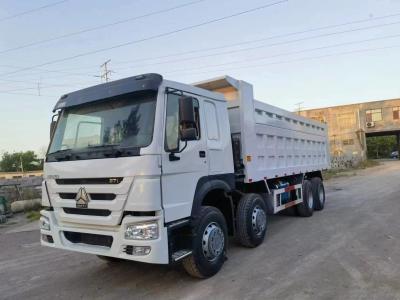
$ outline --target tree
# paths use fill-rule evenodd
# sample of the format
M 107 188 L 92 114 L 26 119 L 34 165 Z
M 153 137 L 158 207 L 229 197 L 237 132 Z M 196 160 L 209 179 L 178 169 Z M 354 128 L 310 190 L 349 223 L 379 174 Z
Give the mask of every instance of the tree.
M 368 158 L 389 158 L 392 151 L 396 150 L 397 145 L 396 138 L 395 136 L 376 136 L 374 137 L 368 137 L 367 140 L 367 152 Z
M 4 172 L 26 171 L 43 170 L 43 161 L 41 161 L 33 151 L 27 151 L 25 152 L 15 152 L 13 153 L 5 152 L 2 156 L 0 163 L 0 170 Z

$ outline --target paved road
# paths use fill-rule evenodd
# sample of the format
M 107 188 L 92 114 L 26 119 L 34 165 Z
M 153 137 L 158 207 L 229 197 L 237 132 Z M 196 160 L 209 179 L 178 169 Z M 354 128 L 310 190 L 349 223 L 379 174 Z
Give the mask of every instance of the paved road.
M 188 277 L 181 268 L 133 263 L 124 263 L 110 266 L 93 256 L 39 247 L 39 230 L 29 230 L 29 225 L 25 225 L 19 230 L 18 224 L 0 228 L 0 299 L 212 299 L 400 299 L 400 162 L 393 161 L 377 167 L 357 172 L 356 176 L 336 178 L 326 182 L 328 202 L 324 211 L 315 213 L 312 218 L 304 218 L 285 216 L 270 217 L 267 240 L 257 249 L 245 249 L 231 243 L 228 260 L 219 274 L 209 279 L 201 281 Z

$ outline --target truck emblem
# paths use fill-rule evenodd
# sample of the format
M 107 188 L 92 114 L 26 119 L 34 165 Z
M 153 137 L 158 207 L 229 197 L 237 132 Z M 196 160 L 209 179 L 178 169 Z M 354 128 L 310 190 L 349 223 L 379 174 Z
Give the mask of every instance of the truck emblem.
M 81 187 L 78 191 L 78 192 L 75 199 L 76 201 L 76 207 L 79 208 L 87 208 L 90 200 L 90 198 L 85 189 L 86 188 Z

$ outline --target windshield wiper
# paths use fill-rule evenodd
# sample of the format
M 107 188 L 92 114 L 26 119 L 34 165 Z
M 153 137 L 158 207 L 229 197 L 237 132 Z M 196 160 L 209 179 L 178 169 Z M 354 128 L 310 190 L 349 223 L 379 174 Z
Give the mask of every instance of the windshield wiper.
M 119 146 L 119 144 L 102 144 L 98 145 L 89 145 L 86 147 L 91 148 L 100 148 L 102 147 L 107 148 L 112 147 Z
M 47 154 L 50 155 L 55 155 L 54 157 L 57 161 L 64 160 L 69 160 L 71 157 L 70 152 L 73 150 L 70 148 L 66 149 L 58 150 L 57 151 Z M 61 156 L 62 155 L 58 156 L 57 154 L 62 154 L 60 153 L 65 153 L 65 155 Z
M 119 144 L 103 144 L 99 145 L 88 145 L 89 150 L 90 149 L 95 149 L 102 148 L 105 150 L 102 154 L 106 157 L 119 157 L 123 154 L 125 150 L 124 149 L 120 149 Z M 108 150 L 110 151 L 107 151 Z

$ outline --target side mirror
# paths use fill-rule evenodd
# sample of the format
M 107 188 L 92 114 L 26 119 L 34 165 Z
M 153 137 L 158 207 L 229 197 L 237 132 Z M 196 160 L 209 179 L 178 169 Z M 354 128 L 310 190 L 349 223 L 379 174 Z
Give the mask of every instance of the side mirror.
M 195 118 L 193 102 L 193 98 L 191 97 L 183 97 L 179 98 L 179 120 L 180 124 L 185 124 L 189 123 L 191 124 L 195 124 Z
M 53 120 L 50 124 L 50 139 L 51 139 L 54 133 L 56 127 L 57 121 L 55 121 Z
M 184 141 L 190 141 L 195 140 L 197 139 L 196 130 L 195 128 L 186 128 L 181 130 L 181 140 Z

